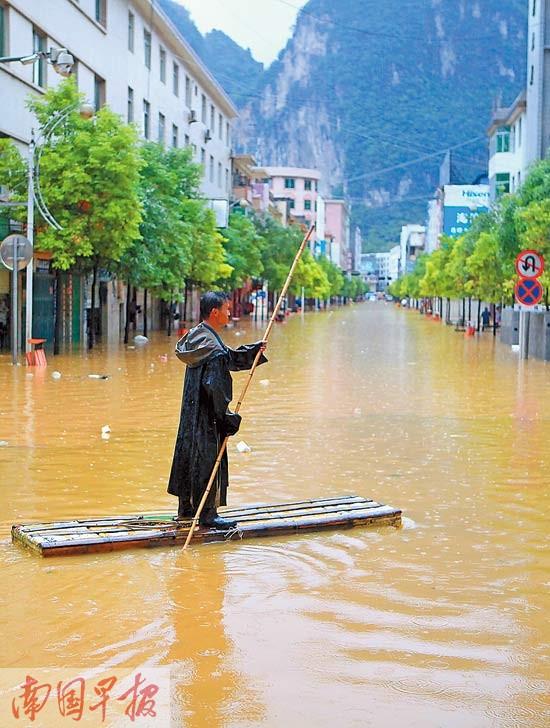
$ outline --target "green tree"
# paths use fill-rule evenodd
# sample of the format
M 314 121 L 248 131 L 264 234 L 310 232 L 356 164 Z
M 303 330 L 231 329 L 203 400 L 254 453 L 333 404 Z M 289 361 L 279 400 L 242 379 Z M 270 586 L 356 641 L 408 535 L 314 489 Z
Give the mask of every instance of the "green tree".
M 251 220 L 242 214 L 234 213 L 230 215 L 228 228 L 224 232 L 224 248 L 226 252 L 227 262 L 232 268 L 231 274 L 221 281 L 221 286 L 230 290 L 241 288 L 248 278 L 258 278 L 262 275 L 264 268 L 262 261 L 262 256 L 264 245 L 264 240 Z

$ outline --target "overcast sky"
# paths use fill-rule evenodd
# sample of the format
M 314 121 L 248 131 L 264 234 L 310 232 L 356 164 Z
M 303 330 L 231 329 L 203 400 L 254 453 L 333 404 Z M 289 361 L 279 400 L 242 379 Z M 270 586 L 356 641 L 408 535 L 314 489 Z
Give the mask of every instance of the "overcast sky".
M 304 6 L 307 0 L 255 0 L 175 0 L 188 9 L 196 25 L 203 34 L 214 28 L 223 31 L 242 47 L 251 49 L 253 57 L 267 66 L 276 58 L 279 52 L 285 46 L 298 12 L 290 6 L 297 8 Z

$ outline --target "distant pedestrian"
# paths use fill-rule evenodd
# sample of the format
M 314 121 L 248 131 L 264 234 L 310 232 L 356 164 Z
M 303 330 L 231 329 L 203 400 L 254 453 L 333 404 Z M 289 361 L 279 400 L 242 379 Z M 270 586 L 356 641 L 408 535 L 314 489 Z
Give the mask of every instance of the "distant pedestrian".
M 484 330 L 490 326 L 490 320 L 491 318 L 489 308 L 485 307 L 481 315 L 482 323 L 482 330 Z

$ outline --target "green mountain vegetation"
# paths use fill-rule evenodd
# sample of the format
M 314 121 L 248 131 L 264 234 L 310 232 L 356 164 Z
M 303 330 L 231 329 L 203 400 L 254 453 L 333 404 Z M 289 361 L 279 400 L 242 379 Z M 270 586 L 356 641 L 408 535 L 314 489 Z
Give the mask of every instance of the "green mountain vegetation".
M 213 30 L 204 36 L 199 31 L 190 16 L 189 12 L 184 6 L 173 0 L 159 0 L 159 4 L 175 26 L 212 73 L 237 106 L 242 106 L 248 99 L 250 94 L 254 93 L 264 70 L 263 64 L 254 60 L 250 51 L 242 48 L 224 33 L 218 30 Z
M 400 226 L 407 222 L 425 222 L 427 200 L 439 182 L 439 169 L 445 149 L 453 148 L 454 182 L 473 183 L 487 171 L 486 131 L 494 103 L 510 104 L 525 84 L 527 4 L 524 0 L 390 0 L 310 0 L 299 13 L 293 34 L 277 60 L 264 72 L 249 54 L 218 31 L 201 37 L 186 11 L 172 0 L 161 0 L 162 5 L 243 113 L 236 140 L 241 151 L 251 151 L 261 164 L 318 167 L 323 174 L 325 195 L 344 195 L 351 201 L 353 220 L 362 227 L 365 251 L 386 249 L 397 242 Z

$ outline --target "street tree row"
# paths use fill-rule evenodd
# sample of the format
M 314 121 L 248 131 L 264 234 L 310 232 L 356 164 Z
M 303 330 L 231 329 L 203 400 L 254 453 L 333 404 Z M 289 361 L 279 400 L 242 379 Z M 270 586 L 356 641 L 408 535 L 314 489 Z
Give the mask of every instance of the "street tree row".
M 193 287 L 215 287 L 230 291 L 243 286 L 248 278 L 266 279 L 271 290 L 280 290 L 303 234 L 298 226 L 285 227 L 269 216 L 230 215 L 228 228 L 221 231 L 216 227 L 215 217 L 199 190 L 203 169 L 193 161 L 191 148 L 168 148 L 160 144 L 140 140 L 135 126 L 127 124 L 107 107 L 100 109 L 92 119 L 80 117 L 79 108 L 83 100 L 71 78 L 39 98 L 31 97 L 29 104 L 41 130 L 56 116 L 65 116 L 40 150 L 40 191 L 50 211 L 62 227 L 59 231 L 37 216 L 35 222 L 35 245 L 37 250 L 50 252 L 54 271 L 71 271 L 92 276 L 92 311 L 95 306 L 96 286 L 99 272 L 107 272 L 168 302 L 179 301 Z M 298 294 L 302 286 L 306 288 L 308 297 L 356 296 L 363 292 L 361 284 L 343 275 L 340 269 L 324 258 L 316 259 L 307 250 L 298 267 L 290 292 Z M 25 200 L 27 195 L 27 163 L 11 140 L 0 140 L 0 185 L 9 189 L 13 200 Z
M 514 284 L 516 280 L 515 261 L 517 254 L 523 249 L 533 249 L 539 251 L 550 263 L 550 160 L 543 160 L 534 166 L 518 193 L 503 195 L 490 212 L 479 215 L 469 230 L 458 238 L 442 237 L 439 248 L 432 253 L 419 256 L 413 271 L 393 283 L 389 291 L 396 297 L 462 299 L 471 297 L 491 303 L 500 304 L 513 301 Z M 550 276 L 547 270 L 540 279 L 545 289 L 547 307 Z

